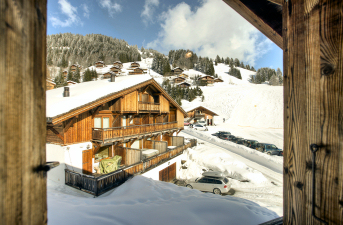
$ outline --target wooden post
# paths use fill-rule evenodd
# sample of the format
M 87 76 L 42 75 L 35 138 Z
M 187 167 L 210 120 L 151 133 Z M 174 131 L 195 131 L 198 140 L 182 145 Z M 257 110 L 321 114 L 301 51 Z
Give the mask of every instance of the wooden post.
M 0 109 L 0 212 L 1 224 L 5 225 L 14 224 L 47 224 L 46 178 L 43 172 L 34 172 L 35 168 L 46 163 L 45 145 L 46 139 L 46 115 L 45 111 L 46 71 L 46 33 L 47 11 L 46 0 L 17 1 L 11 0 L 0 0 Z
M 343 224 L 343 93 L 343 40 L 342 17 L 343 1 L 337 0 L 318 1 L 314 0 L 288 0 L 283 3 L 283 39 L 284 61 L 284 216 L 284 224 L 322 224 L 312 216 L 312 189 L 313 185 L 312 176 L 312 153 L 310 149 L 310 144 L 316 144 L 320 146 L 316 156 L 315 177 L 315 215 L 329 224 Z

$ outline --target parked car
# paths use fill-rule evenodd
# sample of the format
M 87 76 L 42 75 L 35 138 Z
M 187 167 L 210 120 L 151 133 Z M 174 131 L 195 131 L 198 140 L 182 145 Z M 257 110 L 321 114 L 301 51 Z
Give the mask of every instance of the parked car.
M 233 135 L 227 134 L 222 134 L 217 137 L 224 140 L 229 140 L 229 137 Z
M 187 122 L 184 122 L 184 126 L 188 126 L 192 123 Z
M 204 126 L 205 124 L 206 126 L 206 121 L 198 121 L 193 124 L 199 124 Z
M 250 147 L 254 144 L 257 144 L 259 142 L 255 140 L 251 140 L 247 139 L 245 140 L 244 141 L 243 145 L 247 146 L 245 147 Z
M 198 124 L 193 124 L 192 128 L 195 130 L 206 131 L 208 131 L 208 128 L 205 126 Z
M 213 136 L 217 136 L 218 138 L 219 135 L 226 134 L 230 135 L 232 133 L 225 131 L 219 131 L 211 135 Z
M 240 144 L 243 145 L 245 140 L 246 139 L 240 138 L 236 140 L 236 144 Z
M 233 135 L 229 135 L 231 136 L 228 136 L 228 140 L 231 141 L 231 140 L 237 138 Z
M 212 192 L 215 194 L 219 194 L 226 193 L 230 190 L 231 184 L 229 179 L 221 174 L 220 172 L 204 172 L 206 173 L 202 173 L 203 177 L 199 178 L 196 179 L 195 182 L 190 182 L 185 186 L 192 189 L 196 189 L 202 191 L 208 192 Z
M 266 153 L 270 155 L 276 155 L 283 156 L 283 152 L 282 149 L 277 148 L 274 144 L 263 143 L 259 143 L 257 149 L 259 151 Z
M 230 139 L 230 141 L 235 143 L 239 140 L 237 139 L 241 139 L 241 137 L 234 137 Z

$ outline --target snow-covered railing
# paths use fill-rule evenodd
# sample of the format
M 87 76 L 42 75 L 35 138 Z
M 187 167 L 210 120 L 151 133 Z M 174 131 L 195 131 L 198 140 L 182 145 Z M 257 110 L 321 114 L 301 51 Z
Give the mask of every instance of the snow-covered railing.
M 178 127 L 177 121 L 174 122 L 162 123 L 151 124 L 139 125 L 126 126 L 109 128 L 92 128 L 92 134 L 93 140 L 99 140 L 104 141 L 108 139 L 130 136 L 161 131 L 173 129 L 177 129 Z

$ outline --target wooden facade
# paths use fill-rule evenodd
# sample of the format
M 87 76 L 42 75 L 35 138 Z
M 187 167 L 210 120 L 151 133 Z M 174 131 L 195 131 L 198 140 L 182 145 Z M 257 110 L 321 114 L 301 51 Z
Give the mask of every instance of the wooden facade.
M 182 74 L 184 70 L 178 67 L 174 69 L 173 70 L 174 75 Z
M 99 61 L 95 63 L 96 68 L 103 68 L 105 65 L 103 61 Z
M 76 72 L 76 71 L 78 67 L 80 71 L 81 70 L 81 66 L 77 64 L 73 64 L 73 66 L 72 64 L 70 68 L 71 72 Z
M 184 82 L 186 79 L 182 77 L 177 77 L 173 79 L 173 82 L 177 84 L 178 83 Z
M 200 120 L 205 120 L 207 125 L 214 125 L 214 120 L 213 122 L 214 116 L 218 116 L 217 114 L 210 110 L 204 107 L 200 106 L 197 107 L 187 111 L 189 118 L 189 119 L 187 120 L 192 121 L 195 123 Z
M 186 79 L 189 77 L 189 76 L 183 73 L 178 76 Z
M 178 86 L 182 88 L 188 88 L 192 85 L 186 82 L 181 82 L 183 83 L 179 83 Z
M 118 61 L 114 62 L 113 65 L 114 67 L 118 67 L 120 69 L 124 68 L 123 67 L 123 66 L 122 62 Z
M 214 77 L 210 76 L 203 76 L 198 79 L 200 80 L 207 83 L 208 84 L 213 84 L 214 82 Z
M 112 66 L 110 69 L 112 70 L 110 71 L 116 74 L 120 74 L 121 72 L 121 67 L 120 67 L 116 65 L 117 66 Z
M 100 152 L 107 151 L 106 156 L 111 157 L 118 155 L 122 156 L 122 163 L 127 166 L 136 163 L 136 159 L 141 159 L 141 153 L 135 148 L 122 150 L 122 148 L 131 148 L 136 141 L 137 143 L 136 148 L 142 148 L 144 144 L 143 140 L 149 137 L 156 138 L 161 135 L 168 136 L 174 132 L 178 132 L 183 129 L 183 124 L 184 118 L 187 114 L 152 78 L 146 82 L 117 93 L 84 106 L 85 110 L 83 112 L 79 106 L 72 116 L 68 116 L 73 111 L 48 120 L 47 127 L 47 142 L 56 144 L 65 145 L 93 141 L 92 159 Z M 93 173 L 93 169 L 89 170 L 89 161 L 93 161 L 86 157 L 87 153 L 84 158 L 88 162 L 83 162 L 86 167 L 82 169 L 84 172 Z M 115 151 L 106 150 L 101 146 L 108 146 Z M 95 162 L 99 161 L 96 158 Z
M 140 64 L 136 62 L 131 63 L 131 67 L 130 65 L 131 68 L 136 68 L 140 67 Z
M 219 78 L 215 78 L 214 81 L 215 82 L 225 82 L 223 80 Z
M 132 70 L 134 71 L 130 71 L 129 74 L 130 75 L 144 74 L 144 70 L 141 68 L 137 67 Z
M 112 74 L 116 74 L 115 73 L 111 71 L 103 74 L 103 79 L 111 78 Z
M 46 90 L 50 90 L 55 88 L 56 85 L 57 84 L 52 81 L 48 79 L 46 81 Z

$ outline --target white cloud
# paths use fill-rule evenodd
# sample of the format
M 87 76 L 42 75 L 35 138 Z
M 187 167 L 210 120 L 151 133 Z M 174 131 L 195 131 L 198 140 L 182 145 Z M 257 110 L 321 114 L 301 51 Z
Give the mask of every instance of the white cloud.
M 115 2 L 112 2 L 112 0 L 99 0 L 100 6 L 104 8 L 107 8 L 108 12 L 111 17 L 113 17 L 115 13 L 120 12 L 121 12 L 122 8 L 123 7 L 119 4 Z
M 271 48 L 271 42 L 264 38 L 261 42 L 261 36 L 260 32 L 221 0 L 204 0 L 200 6 L 193 11 L 189 5 L 185 3 L 181 3 L 165 12 L 161 14 L 161 30 L 158 35 L 157 39 L 147 44 L 147 48 L 152 48 L 166 53 L 172 49 L 191 49 L 201 56 L 206 56 L 214 58 L 217 54 L 221 57 L 227 56 L 243 60 L 245 64 L 255 65 L 255 61 L 264 54 Z
M 86 4 L 82 4 L 81 6 L 84 12 L 83 15 L 84 17 L 89 18 L 89 11 L 90 13 L 88 6 Z
M 64 14 L 67 18 L 63 21 L 58 18 L 54 16 L 51 16 L 50 21 L 51 19 L 52 26 L 57 27 L 67 27 L 73 25 L 79 25 L 77 24 L 83 25 L 82 21 L 80 19 L 77 14 L 77 7 L 72 6 L 67 0 L 59 0 L 58 3 L 59 3 L 62 14 Z
M 148 25 L 148 23 L 153 22 L 153 14 L 155 10 L 155 9 L 159 4 L 159 0 L 145 0 L 145 2 L 142 13 L 141 12 L 141 16 L 143 19 L 143 23 L 144 21 L 145 25 Z

